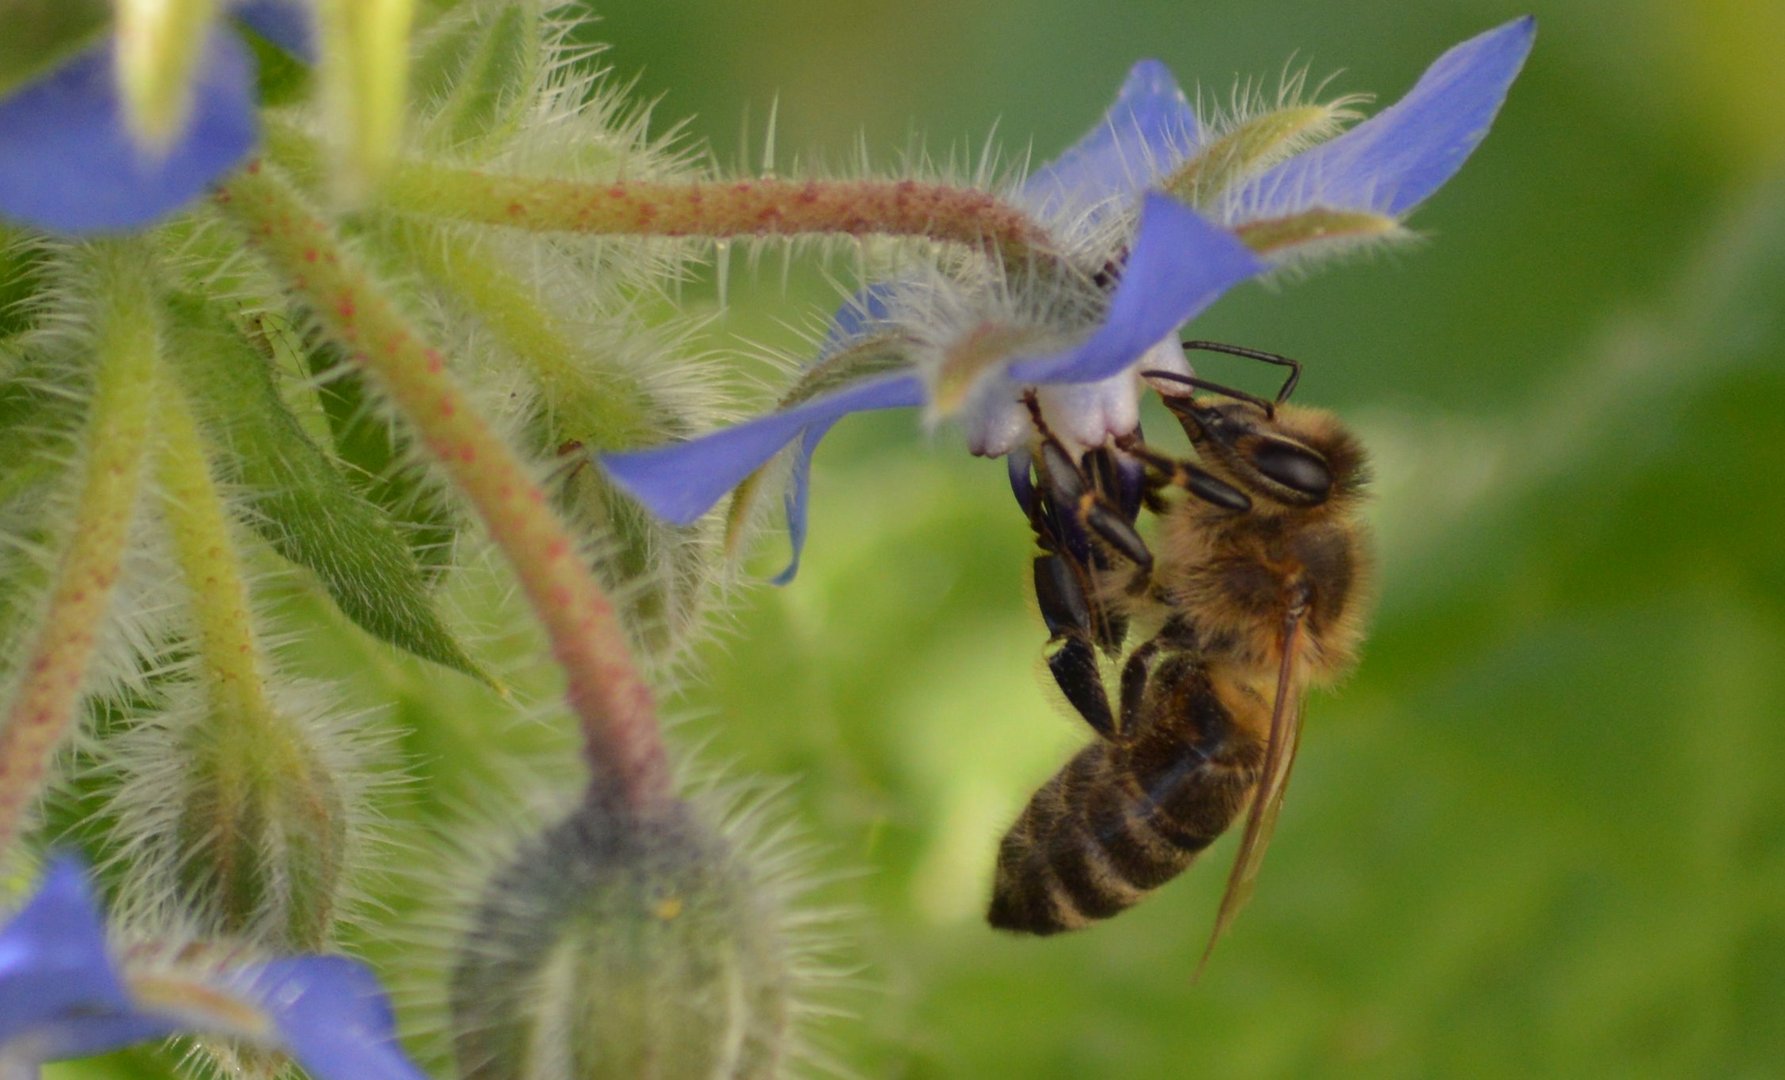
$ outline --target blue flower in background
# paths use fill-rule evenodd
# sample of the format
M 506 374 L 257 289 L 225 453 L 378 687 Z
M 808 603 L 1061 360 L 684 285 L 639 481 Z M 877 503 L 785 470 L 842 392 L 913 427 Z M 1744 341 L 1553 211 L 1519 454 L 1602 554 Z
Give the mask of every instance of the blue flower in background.
M 681 525 L 691 523 L 797 439 L 785 505 L 794 557 L 777 582 L 793 577 L 804 540 L 810 459 L 834 423 L 853 412 L 919 405 L 960 416 L 972 451 L 994 457 L 1026 447 L 1034 432 L 1021 398 L 1032 391 L 1054 433 L 1087 448 L 1138 426 L 1139 370 L 1188 370 L 1175 342 L 1178 329 L 1233 285 L 1272 268 L 1235 236 L 1244 227 L 1318 210 L 1399 219 L 1446 182 L 1485 136 L 1532 44 L 1535 23 L 1528 16 L 1478 36 L 1441 55 L 1400 102 L 1339 135 L 1240 179 L 1202 214 L 1151 189 L 1213 141 L 1168 70 L 1155 60 L 1136 64 L 1104 120 L 1077 144 L 1028 178 L 1016 198 L 1069 252 L 1120 268 L 1113 291 L 1068 328 L 1044 317 L 1027 328 L 1008 319 L 1009 281 L 956 304 L 979 316 L 953 319 L 938 332 L 935 305 L 922 299 L 934 289 L 899 281 L 869 287 L 844 308 L 807 382 L 858 344 L 867 349 L 880 339 L 905 346 L 906 360 L 763 417 L 678 444 L 599 458 L 611 477 L 658 516 Z M 1004 346 L 960 408 L 938 409 L 944 376 L 961 353 L 985 350 L 988 339 Z
M 116 76 L 115 41 L 110 35 L 0 98 L 0 217 L 54 232 L 81 234 L 122 231 L 145 226 L 185 205 L 244 159 L 256 143 L 254 66 L 246 44 L 232 30 L 212 26 L 196 69 L 191 112 L 184 130 L 162 151 L 146 150 L 129 132 Z M 308 14 L 300 0 L 259 0 L 235 8 L 233 13 L 269 40 L 297 55 L 309 55 Z
M 396 1043 L 392 1013 L 374 978 L 362 965 L 338 956 L 299 956 L 257 963 L 135 967 L 117 962 L 108 943 L 102 916 L 92 900 L 80 866 L 70 858 L 51 864 L 37 893 L 0 928 L 0 1076 L 53 1060 L 92 1055 L 183 1032 L 235 1037 L 284 1050 L 318 1080 L 424 1080 Z

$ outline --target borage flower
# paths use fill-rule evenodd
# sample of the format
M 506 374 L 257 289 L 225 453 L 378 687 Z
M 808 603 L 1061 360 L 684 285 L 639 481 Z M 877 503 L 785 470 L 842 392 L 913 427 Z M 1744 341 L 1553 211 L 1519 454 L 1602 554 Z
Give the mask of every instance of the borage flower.
M 794 559 L 776 581 L 791 579 L 803 544 L 810 459 L 834 423 L 853 412 L 923 405 L 930 421 L 957 417 L 974 454 L 1011 457 L 1013 483 L 1024 484 L 1034 429 L 1025 399 L 1031 396 L 1052 432 L 1079 451 L 1134 432 L 1144 370 L 1189 371 L 1175 338 L 1179 328 L 1235 284 L 1290 261 L 1399 235 L 1401 218 L 1448 180 L 1484 137 L 1531 45 L 1535 23 L 1526 17 L 1465 41 L 1439 58 L 1400 102 L 1340 134 L 1355 98 L 1318 105 L 1289 101 L 1218 120 L 1201 121 L 1165 67 L 1152 60 L 1136 65 L 1102 124 L 1027 180 L 1014 199 L 1049 233 L 1060 260 L 1017 269 L 975 261 L 867 288 L 839 316 L 825 347 L 778 412 L 680 444 L 599 458 L 611 476 L 661 518 L 688 525 L 797 439 L 785 502 Z
M 337 956 L 299 956 L 249 963 L 204 956 L 201 950 L 180 949 L 167 956 L 144 950 L 116 959 L 78 863 L 63 858 L 50 866 L 37 893 L 0 928 L 0 1077 L 33 1076 L 42 1062 L 95 1054 L 180 1033 L 232 1038 L 286 1053 L 319 1080 L 423 1080 L 396 1043 L 391 1011 L 373 976 L 360 964 Z
M 147 133 L 124 78 L 129 59 L 146 51 L 125 43 L 123 31 L 106 34 L 0 96 L 0 217 L 54 232 L 74 234 L 121 231 L 148 225 L 187 204 L 249 155 L 257 140 L 254 64 L 245 41 L 225 27 L 200 25 L 191 62 L 169 77 L 183 80 L 164 110 L 175 114 L 164 129 Z M 308 15 L 300 0 L 255 0 L 232 7 L 235 18 L 294 55 L 309 55 Z M 179 51 L 172 45 L 148 52 Z

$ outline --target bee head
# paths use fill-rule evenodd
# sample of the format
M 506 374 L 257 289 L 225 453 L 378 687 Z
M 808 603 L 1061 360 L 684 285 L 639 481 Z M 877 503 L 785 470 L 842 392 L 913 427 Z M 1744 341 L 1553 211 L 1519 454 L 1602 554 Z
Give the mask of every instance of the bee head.
M 1289 507 L 1312 507 L 1324 504 L 1333 493 L 1335 485 L 1334 471 L 1325 455 L 1297 437 L 1281 420 L 1284 410 L 1253 401 L 1198 400 L 1188 397 L 1167 397 L 1166 405 L 1181 420 L 1189 438 L 1206 461 L 1231 476 L 1241 488 Z

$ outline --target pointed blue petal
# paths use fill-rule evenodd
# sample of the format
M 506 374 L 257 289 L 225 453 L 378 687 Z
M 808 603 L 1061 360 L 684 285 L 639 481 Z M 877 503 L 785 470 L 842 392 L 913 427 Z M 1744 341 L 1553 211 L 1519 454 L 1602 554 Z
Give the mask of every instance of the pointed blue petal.
M 339 956 L 302 956 L 271 961 L 247 969 L 248 993 L 264 1007 L 275 1024 L 288 1053 L 316 1080 L 426 1080 L 425 1075 L 409 1061 L 396 1039 L 394 1017 L 388 1001 L 371 972 L 360 964 Z
M 232 9 L 232 13 L 254 31 L 286 52 L 307 62 L 314 63 L 316 56 L 312 4 L 306 0 L 241 0 Z
M 1461 43 L 1440 57 L 1401 101 L 1338 137 L 1292 158 L 1256 178 L 1238 195 L 1248 217 L 1270 217 L 1318 206 L 1371 211 L 1392 216 L 1403 215 L 1447 182 L 1484 138 L 1533 44 L 1536 23 L 1529 15 Z
M 111 39 L 80 53 L 45 76 L 24 85 L 0 101 L 0 215 L 51 231 L 83 233 L 123 230 L 147 224 L 189 202 L 248 155 L 256 139 L 252 66 L 245 46 L 232 32 L 212 30 L 198 70 L 192 113 L 186 129 L 163 155 L 144 152 L 127 131 L 115 79 Z
M 921 405 L 925 399 L 922 382 L 913 374 L 899 373 L 874 378 L 780 411 L 682 443 L 640 451 L 599 455 L 597 459 L 613 480 L 661 518 L 682 526 L 693 522 L 756 469 L 767 463 L 789 442 L 809 428 L 828 430 L 828 426 L 852 412 Z
M 128 1003 L 111 964 L 101 916 L 89 896 L 80 865 L 71 859 L 62 859 L 50 867 L 37 894 L 0 929 L 0 1046 L 56 1022 L 61 1015 L 88 1009 L 98 1012 L 126 1009 Z
M 1155 193 L 1145 196 L 1136 242 L 1113 294 L 1105 322 L 1082 344 L 1065 352 L 1012 364 L 1009 377 L 1019 382 L 1035 384 L 1092 382 L 1109 378 L 1136 362 L 1147 349 L 1164 339 L 1235 284 L 1264 271 L 1267 266 L 1236 237 L 1170 197 Z
M 38 892 L 0 930 L 0 1057 L 12 1046 L 28 1060 L 40 1061 L 97 1053 L 170 1033 L 171 1026 L 133 1011 L 110 958 L 102 916 L 90 896 L 82 867 L 74 858 L 57 859 L 47 870 Z
M 1022 198 L 1038 215 L 1049 216 L 1084 208 L 1146 188 L 1154 178 L 1192 152 L 1201 138 L 1195 114 L 1168 68 L 1157 60 L 1143 60 L 1133 67 L 1110 110 L 1096 127 L 1058 158 L 1037 170 L 1023 185 Z

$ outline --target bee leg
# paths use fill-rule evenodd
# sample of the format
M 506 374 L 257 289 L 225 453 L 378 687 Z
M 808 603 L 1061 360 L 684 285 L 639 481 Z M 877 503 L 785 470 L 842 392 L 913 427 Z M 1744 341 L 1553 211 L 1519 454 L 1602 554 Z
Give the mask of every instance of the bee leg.
M 1133 515 L 1127 515 L 1106 496 L 1099 492 L 1061 444 L 1050 437 L 1041 443 L 1041 472 L 1051 500 L 1057 507 L 1068 508 L 1078 522 L 1093 532 L 1116 552 L 1142 568 L 1150 568 L 1153 561 L 1150 551 L 1133 524 Z
M 1114 737 L 1115 724 L 1096 654 L 1093 609 L 1085 596 L 1077 573 L 1062 555 L 1048 554 L 1033 560 L 1035 596 L 1051 637 L 1047 663 L 1051 675 L 1070 704 L 1102 738 Z
M 1251 500 L 1246 494 L 1193 463 L 1168 456 L 1153 450 L 1137 439 L 1118 440 L 1119 447 L 1157 471 L 1156 482 L 1159 486 L 1180 486 L 1197 498 L 1220 508 L 1236 511 L 1245 511 L 1251 509 Z
M 1038 472 L 1052 504 L 1071 514 L 1075 521 L 1097 535 L 1117 553 L 1140 566 L 1151 568 L 1152 554 L 1134 526 L 1139 507 L 1138 491 L 1131 498 L 1124 492 L 1117 464 L 1097 449 L 1086 454 L 1086 464 L 1098 473 L 1101 481 L 1093 479 L 1047 426 L 1033 392 L 1023 398 L 1039 437 Z

